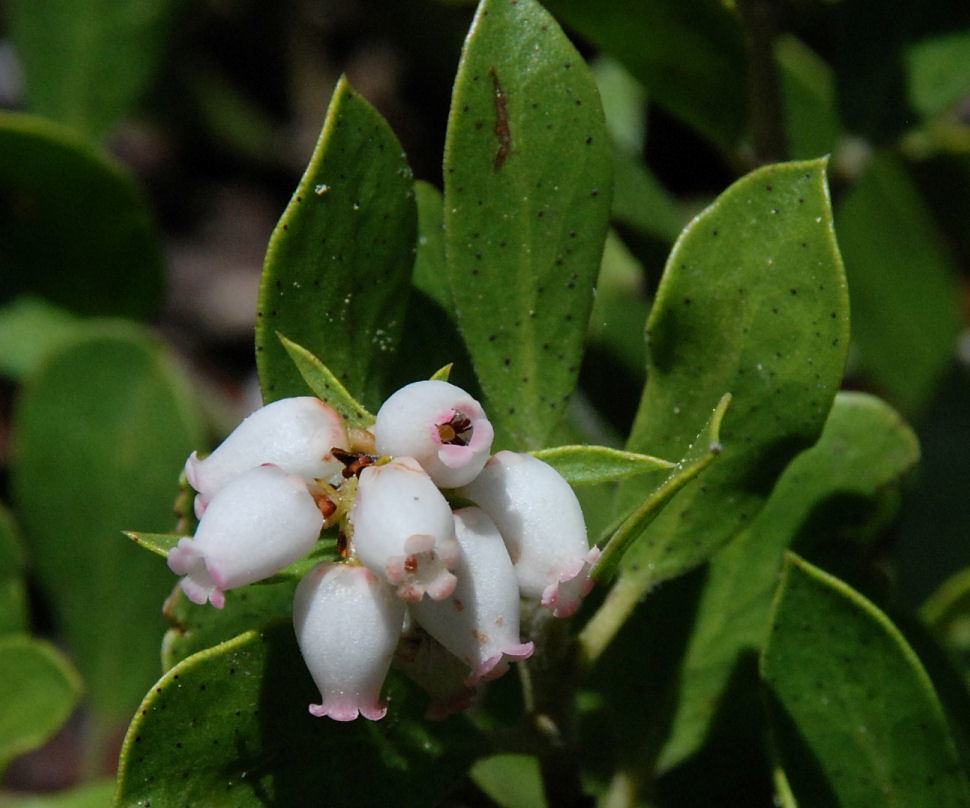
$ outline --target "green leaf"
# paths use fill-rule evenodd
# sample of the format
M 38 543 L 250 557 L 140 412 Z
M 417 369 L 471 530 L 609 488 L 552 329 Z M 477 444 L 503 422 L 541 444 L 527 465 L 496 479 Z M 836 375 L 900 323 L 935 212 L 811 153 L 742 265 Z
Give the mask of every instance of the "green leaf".
M 14 0 L 9 15 L 10 35 L 24 67 L 25 90 L 30 111 L 49 117 L 91 136 L 101 135 L 131 108 L 154 78 L 169 37 L 175 4 L 172 0 L 141 0 L 137 3 L 120 3 L 109 0 Z
M 761 660 L 762 677 L 769 690 L 778 748 L 787 778 L 798 801 L 813 805 L 866 806 L 962 806 L 970 804 L 970 786 L 962 769 L 938 697 L 918 658 L 886 615 L 844 583 L 792 554 L 788 554 L 770 617 L 771 630 Z
M 645 165 L 632 155 L 616 150 L 614 154 L 615 176 L 615 186 L 612 207 L 612 215 L 615 220 L 632 227 L 642 233 L 658 239 L 667 244 L 673 243 L 686 222 L 686 218 L 671 195 Z
M 587 0 L 549 0 L 546 4 L 551 12 L 599 48 L 614 57 L 645 85 L 649 99 L 695 128 L 725 151 L 733 151 L 741 139 L 747 122 L 747 62 L 743 34 L 735 14 L 717 0 L 695 0 L 685 3 L 674 0 L 641 0 L 634 4 L 592 3 Z
M 658 470 L 674 468 L 675 464 L 669 461 L 650 456 L 603 446 L 571 445 L 531 451 L 531 454 L 550 465 L 572 485 L 610 482 L 624 478 Z
M 129 531 L 127 530 L 122 532 L 130 539 L 140 546 L 145 548 L 156 554 L 167 558 L 168 554 L 186 534 L 172 533 L 149 533 L 137 531 Z
M 143 197 L 125 170 L 68 129 L 41 118 L 0 111 L 0 253 L 4 274 L 0 303 L 30 291 L 79 314 L 148 317 L 157 306 L 163 287 L 163 261 L 157 234 Z
M 413 285 L 454 317 L 454 307 L 445 257 L 444 214 L 442 193 L 433 186 L 423 181 L 416 181 L 414 187 L 418 213 L 418 235 L 417 250 L 413 273 Z
M 489 416 L 497 430 L 497 445 L 522 449 L 540 447 L 555 426 L 576 383 L 609 211 L 611 179 L 610 146 L 595 84 L 584 62 L 553 20 L 535 0 L 483 0 L 466 41 L 454 88 L 445 149 L 445 239 L 448 267 L 459 324 L 487 401 Z
M 785 127 L 789 156 L 796 159 L 811 159 L 835 152 L 841 133 L 841 123 L 839 119 L 835 74 L 830 66 L 796 37 L 788 35 L 779 38 L 775 44 L 775 57 L 779 72 L 780 86 L 785 116 Z
M 965 677 L 970 682 L 970 567 L 959 571 L 946 580 L 927 600 L 920 609 L 920 618 L 960 664 Z
M 441 368 L 429 377 L 432 380 L 437 380 L 448 381 L 453 367 L 453 363 L 449 363 Z
M 265 402 L 305 393 L 305 383 L 276 337 L 277 331 L 322 359 L 338 379 L 370 408 L 383 400 L 385 374 L 392 367 L 402 327 L 416 241 L 417 216 L 411 173 L 399 144 L 383 117 L 342 78 L 336 87 L 319 141 L 305 172 L 270 241 L 263 270 L 256 323 L 257 364 Z
M 649 570 L 654 583 L 679 574 L 704 561 L 756 515 L 786 463 L 818 438 L 841 379 L 848 341 L 848 302 L 842 266 L 832 227 L 823 160 L 764 166 L 736 182 L 688 226 L 670 255 L 647 326 L 649 360 L 646 386 L 627 449 L 663 456 L 678 456 L 721 393 L 728 389 L 734 397 L 720 433 L 725 448 L 716 465 L 685 487 L 657 518 L 623 562 L 627 572 Z M 628 507 L 647 494 L 635 480 L 621 486 L 621 503 Z
M 82 686 L 81 679 L 61 653 L 49 644 L 24 635 L 15 634 L 0 637 L 0 772 L 17 756 L 42 746 L 66 721 L 80 697 Z
M 925 117 L 931 117 L 948 111 L 970 92 L 970 31 L 964 30 L 928 39 L 910 47 L 906 54 L 908 100 L 911 106 Z
M 78 320 L 74 315 L 37 297 L 25 295 L 0 308 L 0 374 L 16 380 L 21 379 L 36 367 L 49 352 L 74 336 Z
M 358 721 L 342 723 L 310 716 L 306 706 L 320 697 L 298 652 L 290 623 L 264 630 L 250 632 L 187 659 L 167 673 L 148 694 L 131 725 L 122 750 L 116 807 L 182 808 L 187 805 L 264 806 L 268 803 L 283 806 L 302 805 L 311 794 L 314 804 L 358 807 L 395 805 L 418 808 L 436 804 L 466 769 L 480 745 L 469 725 L 460 719 L 431 724 L 418 717 L 426 699 L 394 674 L 384 688 L 390 702 L 388 717 L 379 722 Z
M 836 218 L 840 244 L 845 259 L 852 299 L 853 338 L 861 368 L 905 410 L 915 410 L 927 403 L 952 355 L 961 324 L 957 272 L 946 249 L 944 239 L 919 192 L 896 157 L 886 153 L 877 158 L 857 186 L 845 195 L 838 208 Z
M 711 559 L 693 619 L 693 628 L 677 679 L 680 692 L 666 743 L 657 764 L 664 771 L 690 756 L 709 735 L 716 720 L 723 722 L 731 701 L 741 701 L 725 693 L 734 675 L 734 686 L 756 687 L 756 681 L 737 682 L 743 655 L 757 652 L 768 628 L 768 614 L 785 550 L 796 543 L 803 553 L 815 538 L 840 539 L 837 544 L 847 553 L 845 531 L 855 529 L 857 515 L 866 513 L 917 464 L 920 447 L 910 427 L 883 401 L 862 393 L 839 393 L 817 444 L 797 457 L 784 471 L 769 499 L 751 525 Z M 744 716 L 743 723 L 750 724 L 750 716 Z
M 539 761 L 533 756 L 521 754 L 499 754 L 478 760 L 469 773 L 470 778 L 493 800 L 502 808 L 546 808 L 547 804 L 543 788 L 543 784 Z
M 643 537 L 645 529 L 655 520 L 665 505 L 691 481 L 712 463 L 723 451 L 719 438 L 720 426 L 732 399 L 731 394 L 724 394 L 703 429 L 687 447 L 685 455 L 663 482 L 652 491 L 642 502 L 620 517 L 605 532 L 598 543 L 604 548 L 599 560 L 591 571 L 591 578 L 600 583 L 610 580 L 625 557 Z M 638 568 L 631 565 L 609 592 L 605 601 L 580 633 L 580 644 L 586 663 L 592 663 L 599 657 L 636 606 L 645 596 L 653 582 L 653 567 Z
M 114 717 L 128 713 L 158 672 L 157 649 L 164 627 L 160 608 L 175 579 L 165 566 L 124 539 L 120 532 L 133 526 L 157 532 L 173 525 L 172 503 L 179 474 L 189 452 L 201 444 L 200 431 L 183 382 L 158 344 L 139 328 L 118 324 L 114 329 L 97 328 L 50 356 L 24 387 L 14 415 L 18 440 L 12 468 L 13 491 L 37 577 L 87 684 L 91 701 L 101 716 Z
M 646 131 L 646 106 L 647 98 L 644 88 L 619 62 L 608 56 L 599 56 L 590 66 L 600 92 L 609 133 L 619 149 L 628 154 L 642 156 Z
M 218 610 L 206 605 L 193 604 L 180 590 L 167 601 L 164 614 L 172 624 L 162 643 L 163 670 L 167 670 L 193 654 L 219 644 L 250 630 L 277 620 L 291 619 L 294 593 L 301 578 L 319 562 L 338 560 L 335 541 L 327 539 L 318 543 L 312 552 L 279 573 L 255 584 L 231 590 L 226 593 L 226 607 Z
M 277 336 L 306 383 L 316 396 L 334 409 L 352 425 L 367 428 L 373 425 L 375 419 L 346 389 L 327 366 L 306 349 L 278 333 Z
M 5 507 L 0 503 L 0 635 L 9 633 L 26 631 L 28 627 L 28 610 L 26 586 L 24 578 L 25 564 L 24 548 L 12 517 Z
M 115 790 L 115 780 L 111 779 L 97 781 L 70 789 L 50 794 L 13 794 L 0 792 L 0 808 L 103 808 L 111 803 Z

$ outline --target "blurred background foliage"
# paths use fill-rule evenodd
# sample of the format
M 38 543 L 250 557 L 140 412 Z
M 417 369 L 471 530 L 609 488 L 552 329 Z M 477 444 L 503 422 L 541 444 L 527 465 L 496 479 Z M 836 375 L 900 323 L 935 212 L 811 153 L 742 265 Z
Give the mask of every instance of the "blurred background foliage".
M 188 451 L 218 438 L 259 402 L 252 356 L 256 293 L 266 242 L 312 151 L 333 88 L 341 74 L 390 121 L 418 178 L 440 188 L 442 152 L 452 79 L 473 7 L 463 2 L 352 0 L 2 0 L 0 14 L 0 499 L 0 773 L 6 768 L 1 805 L 34 805 L 13 792 L 46 791 L 87 783 L 72 804 L 103 804 L 127 719 L 157 675 L 168 571 L 118 537 L 121 529 L 172 530 L 172 483 Z M 923 456 L 900 499 L 864 516 L 864 562 L 902 608 L 918 608 L 964 662 L 970 657 L 970 578 L 957 572 L 970 565 L 970 12 L 966 0 L 723 0 L 548 0 L 547 5 L 594 67 L 613 137 L 616 169 L 612 219 L 581 377 L 580 404 L 595 414 L 603 439 L 628 434 L 644 379 L 643 324 L 667 254 L 682 226 L 737 177 L 761 163 L 829 155 L 837 234 L 849 279 L 853 336 L 846 387 L 877 393 L 903 414 L 918 434 Z M 401 378 L 428 375 L 421 356 L 401 355 Z M 18 726 L 13 702 L 25 708 Z

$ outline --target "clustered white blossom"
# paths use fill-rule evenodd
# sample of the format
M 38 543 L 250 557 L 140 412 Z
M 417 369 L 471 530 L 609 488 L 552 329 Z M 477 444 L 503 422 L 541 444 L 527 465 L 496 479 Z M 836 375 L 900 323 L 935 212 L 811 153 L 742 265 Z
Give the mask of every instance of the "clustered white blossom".
M 553 468 L 533 456 L 503 450 L 490 457 L 494 431 L 480 404 L 462 389 L 442 380 L 408 384 L 383 402 L 371 431 L 349 430 L 338 412 L 314 397 L 296 397 L 270 403 L 247 418 L 212 454 L 200 461 L 194 452 L 186 464 L 186 478 L 196 491 L 195 510 L 200 521 L 194 537 L 182 538 L 167 559 L 189 600 L 223 609 L 227 590 L 268 578 L 310 553 L 323 528 L 341 521 L 344 561 L 317 564 L 296 587 L 293 611 L 295 633 L 304 659 L 321 694 L 321 703 L 308 706 L 311 714 L 348 722 L 360 715 L 375 721 L 387 713 L 380 692 L 392 659 L 433 697 L 428 715 L 440 718 L 470 705 L 475 686 L 504 674 L 512 661 L 528 659 L 534 646 L 520 637 L 520 599 L 535 599 L 560 618 L 572 614 L 592 585 L 589 573 L 600 552 L 589 548 L 582 511 L 570 486 Z M 443 489 L 475 505 L 453 511 Z

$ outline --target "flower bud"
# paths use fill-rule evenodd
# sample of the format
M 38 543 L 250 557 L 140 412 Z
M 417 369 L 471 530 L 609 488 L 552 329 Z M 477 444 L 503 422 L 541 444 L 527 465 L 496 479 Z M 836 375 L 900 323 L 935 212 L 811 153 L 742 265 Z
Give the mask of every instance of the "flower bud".
M 321 704 L 309 704 L 309 712 L 316 717 L 326 716 L 339 721 L 351 721 L 360 714 L 371 720 L 383 719 L 387 708 L 380 698 L 380 692 L 402 629 L 405 605 L 385 583 L 367 568 L 339 563 L 322 563 L 313 568 L 300 582 L 295 592 L 293 613 L 295 633 L 303 658 L 322 696 Z
M 457 581 L 451 571 L 459 564 L 460 548 L 454 537 L 454 523 L 448 502 L 414 458 L 398 457 L 386 464 L 366 467 L 360 474 L 356 498 L 349 515 L 353 533 L 353 548 L 362 563 L 396 587 L 400 597 L 407 601 L 418 601 L 426 592 L 433 600 L 448 597 L 454 590 Z
M 528 454 L 501 451 L 493 456 L 476 479 L 458 492 L 480 506 L 497 525 L 516 570 L 521 593 L 526 598 L 537 598 L 558 617 L 570 616 L 593 586 L 588 572 L 599 556 L 599 549 L 588 546 L 584 519 L 580 505 L 569 484 L 548 464 Z
M 519 622 L 520 596 L 516 574 L 501 535 L 492 520 L 480 508 L 465 508 L 454 513 L 456 539 L 461 547 L 461 559 L 457 572 L 458 584 L 450 598 L 438 601 L 423 600 L 410 605 L 411 615 L 429 634 L 470 667 L 471 673 L 464 682 L 469 686 L 496 678 L 508 670 L 510 660 L 525 660 L 533 653 L 533 642 L 522 643 L 519 637 Z
M 329 406 L 314 397 L 306 396 L 282 399 L 271 403 L 249 415 L 205 460 L 199 460 L 195 452 L 188 459 L 184 468 L 190 485 L 199 493 L 196 499 L 196 513 L 200 518 L 210 500 L 229 481 L 248 470 L 267 463 L 275 465 L 289 473 L 298 475 L 308 482 L 317 479 L 329 480 L 344 467 L 331 453 L 332 447 L 347 448 L 348 441 L 342 417 Z
M 441 380 L 427 380 L 406 385 L 387 399 L 377 413 L 374 431 L 378 454 L 393 456 L 413 456 L 440 488 L 454 488 L 470 482 L 480 471 L 488 458 L 494 434 L 493 429 L 480 404 L 461 388 Z
M 208 600 L 217 608 L 224 608 L 226 590 L 255 582 L 273 575 L 310 552 L 318 538 L 323 524 L 323 517 L 302 478 L 289 474 L 272 465 L 264 465 L 248 471 L 225 485 L 214 497 L 205 512 L 193 538 L 184 538 L 168 553 L 168 565 L 176 574 L 184 576 L 181 582 L 182 589 L 192 602 L 203 604 Z

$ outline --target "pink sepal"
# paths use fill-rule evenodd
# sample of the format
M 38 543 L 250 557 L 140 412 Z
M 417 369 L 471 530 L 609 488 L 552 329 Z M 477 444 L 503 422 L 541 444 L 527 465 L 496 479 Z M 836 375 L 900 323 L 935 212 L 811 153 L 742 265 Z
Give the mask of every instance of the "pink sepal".
M 583 559 L 572 562 L 560 574 L 558 581 L 547 586 L 543 592 L 541 600 L 542 606 L 551 610 L 556 617 L 565 618 L 575 613 L 584 597 L 590 592 L 594 584 L 589 574 L 592 567 L 600 557 L 601 549 L 594 546 Z

